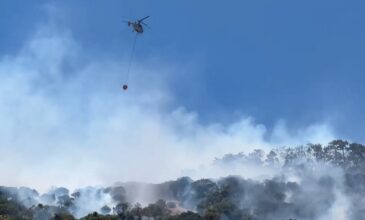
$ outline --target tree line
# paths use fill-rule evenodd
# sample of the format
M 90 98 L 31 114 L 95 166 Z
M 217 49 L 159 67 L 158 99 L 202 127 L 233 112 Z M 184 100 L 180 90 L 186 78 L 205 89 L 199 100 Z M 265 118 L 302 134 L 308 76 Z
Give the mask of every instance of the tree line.
M 249 153 L 227 154 L 213 162 L 214 166 L 255 166 L 275 168 L 282 170 L 278 175 L 268 179 L 258 181 L 237 176 L 229 176 L 215 180 L 209 179 L 192 180 L 189 176 L 155 185 L 155 190 L 159 192 L 160 199 L 155 202 L 143 207 L 139 203 L 133 204 L 127 201 L 126 190 L 123 186 L 108 187 L 99 192 L 110 194 L 115 203 L 114 207 L 104 206 L 80 219 L 87 220 L 143 220 L 147 219 L 160 220 L 251 220 L 296 219 L 316 219 L 324 216 L 329 212 L 336 201 L 336 197 L 339 191 L 346 195 L 349 205 L 349 219 L 361 219 L 365 214 L 365 201 L 361 198 L 365 198 L 365 146 L 357 143 L 352 143 L 342 140 L 334 140 L 326 145 L 314 144 L 309 144 L 302 146 L 277 148 L 266 153 L 262 150 L 256 149 Z M 34 219 L 71 220 L 76 219 L 72 214 L 76 208 L 75 203 L 82 195 L 82 191 L 69 194 L 67 189 L 61 188 L 57 194 L 52 194 L 48 196 L 56 205 L 35 204 L 27 208 L 24 203 L 33 204 L 35 200 L 32 196 L 37 195 L 35 191 L 27 190 L 28 199 L 22 201 L 16 196 L 19 189 L 0 187 L 0 220 L 25 220 Z M 294 181 L 289 178 L 288 169 L 294 170 L 300 177 L 302 181 Z M 317 173 L 316 166 L 321 167 L 326 166 L 335 168 L 333 172 Z M 339 174 L 336 169 L 342 170 Z

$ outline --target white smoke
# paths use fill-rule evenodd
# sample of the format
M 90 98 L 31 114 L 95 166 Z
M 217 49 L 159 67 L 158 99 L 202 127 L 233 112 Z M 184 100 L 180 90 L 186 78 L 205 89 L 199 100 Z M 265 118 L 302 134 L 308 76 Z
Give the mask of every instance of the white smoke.
M 257 124 L 253 118 L 240 118 L 234 123 L 226 125 L 217 122 L 206 125 L 199 123 L 199 115 L 173 103 L 179 103 L 168 88 L 169 77 L 182 70 L 174 69 L 173 64 L 160 63 L 160 68 L 152 67 L 140 61 L 136 61 L 133 67 L 130 89 L 125 93 L 120 89 L 125 73 L 128 59 L 102 60 L 84 53 L 83 49 L 73 37 L 71 32 L 54 24 L 45 24 L 40 26 L 20 50 L 12 54 L 1 55 L 0 62 L 0 152 L 2 156 L 0 161 L 1 185 L 19 186 L 24 185 L 43 191 L 53 185 L 60 185 L 72 188 L 89 185 L 107 185 L 117 181 L 129 181 L 160 182 L 182 176 L 187 169 L 194 172 L 196 178 L 204 176 L 204 172 L 198 172 L 200 168 L 208 166 L 213 159 L 226 153 L 247 152 L 255 148 L 268 149 L 272 146 L 303 144 L 308 142 L 325 143 L 334 138 L 330 125 L 320 123 L 295 131 L 289 131 L 281 121 L 271 133 L 263 124 Z M 214 176 L 213 170 L 209 175 Z

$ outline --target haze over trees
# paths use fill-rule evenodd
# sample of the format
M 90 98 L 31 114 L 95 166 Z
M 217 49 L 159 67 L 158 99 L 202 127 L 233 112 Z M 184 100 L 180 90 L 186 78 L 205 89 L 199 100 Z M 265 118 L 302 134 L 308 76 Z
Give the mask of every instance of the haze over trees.
M 83 219 L 88 220 L 95 219 L 129 219 L 204 220 L 219 220 L 240 219 L 244 220 L 305 219 L 362 219 L 365 214 L 365 146 L 357 143 L 351 143 L 341 140 L 335 140 L 324 146 L 317 144 L 309 144 L 304 146 L 286 147 L 275 149 L 268 152 L 258 149 L 248 153 L 227 154 L 213 161 L 212 166 L 229 168 L 250 166 L 270 171 L 271 176 L 260 179 L 247 179 L 241 176 L 229 176 L 217 179 L 207 179 L 193 180 L 188 177 L 182 177 L 177 180 L 156 184 L 130 183 L 126 184 L 120 183 L 110 187 L 102 188 L 88 187 L 71 193 L 65 188 L 55 188 L 44 194 L 40 195 L 37 191 L 24 187 L 19 188 L 5 187 L 0 187 L 0 220 L 7 219 L 47 219 L 62 220 Z M 141 205 L 131 199 L 138 188 L 143 188 L 154 192 L 155 201 L 148 204 Z

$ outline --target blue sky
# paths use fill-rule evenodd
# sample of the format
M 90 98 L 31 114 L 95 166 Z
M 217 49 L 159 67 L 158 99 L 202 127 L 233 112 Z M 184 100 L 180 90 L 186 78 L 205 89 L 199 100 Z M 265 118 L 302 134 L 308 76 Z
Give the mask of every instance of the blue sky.
M 296 128 L 316 122 L 326 121 L 331 123 L 339 137 L 349 138 L 353 140 L 363 141 L 362 132 L 365 128 L 364 117 L 365 103 L 361 100 L 365 92 L 364 82 L 365 32 L 364 28 L 365 16 L 362 9 L 365 5 L 364 1 L 274 1 L 231 1 L 227 4 L 220 1 L 116 1 L 69 1 L 51 1 L 53 6 L 63 15 L 52 17 L 56 23 L 71 30 L 74 37 L 88 53 L 101 59 L 114 58 L 125 55 L 124 46 L 131 44 L 132 35 L 121 21 L 127 18 L 137 18 L 147 15 L 151 16 L 148 22 L 152 28 L 138 41 L 135 60 L 146 60 L 157 55 L 163 61 L 189 66 L 185 73 L 178 75 L 170 82 L 170 86 L 177 99 L 177 104 L 199 113 L 201 122 L 218 121 L 228 123 L 235 120 L 238 115 L 250 115 L 270 129 L 279 120 L 284 119 L 290 127 Z M 33 32 L 37 25 L 49 19 L 43 7 L 48 1 L 31 1 L 9 0 L 0 2 L 1 21 L 0 26 L 2 31 L 0 45 L 0 54 L 11 54 L 18 50 Z

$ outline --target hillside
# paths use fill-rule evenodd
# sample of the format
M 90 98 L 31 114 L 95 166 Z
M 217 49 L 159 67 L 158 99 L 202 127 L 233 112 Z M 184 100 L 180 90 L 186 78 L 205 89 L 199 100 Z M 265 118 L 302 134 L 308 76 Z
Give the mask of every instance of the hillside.
M 248 154 L 228 154 L 213 161 L 212 166 L 230 168 L 249 167 L 260 170 L 265 169 L 273 172 L 273 177 L 262 180 L 247 179 L 243 176 L 229 176 L 221 178 L 193 180 L 188 177 L 184 177 L 159 184 L 137 183 L 133 182 L 125 183 L 118 183 L 109 187 L 88 187 L 79 189 L 72 193 L 66 188 L 55 188 L 44 194 L 40 194 L 35 190 L 24 187 L 19 188 L 5 187 L 0 187 L 0 219 L 72 219 L 76 218 L 87 219 L 144 219 L 141 217 L 153 217 L 152 219 L 275 219 L 332 219 L 335 215 L 337 219 L 360 219 L 365 213 L 365 145 L 336 140 L 325 146 L 309 144 L 305 146 L 278 148 L 267 153 L 258 149 Z

